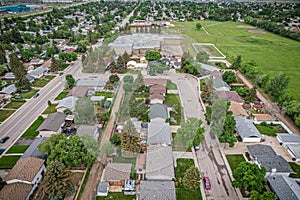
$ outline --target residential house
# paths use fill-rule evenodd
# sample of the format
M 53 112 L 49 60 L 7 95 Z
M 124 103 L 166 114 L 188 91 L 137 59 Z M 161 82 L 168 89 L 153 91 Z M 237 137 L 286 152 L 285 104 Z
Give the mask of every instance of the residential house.
M 71 91 L 68 93 L 68 96 L 72 96 L 80 98 L 78 97 L 84 97 L 86 96 L 88 91 L 88 87 L 82 86 L 78 87 L 80 86 L 77 86 L 73 87 Z
M 107 182 L 99 182 L 97 186 L 96 196 L 106 196 L 108 195 L 109 187 L 109 183 Z
M 294 173 L 291 167 L 287 161 L 281 156 L 276 154 L 272 147 L 267 145 L 255 144 L 257 145 L 251 145 L 247 146 L 249 153 L 250 157 L 253 159 L 254 163 L 258 165 L 261 169 L 261 167 L 265 167 L 266 169 L 266 175 L 264 176 L 268 177 L 270 175 L 280 175 L 289 176 L 290 173 Z
M 154 119 L 156 120 L 152 120 L 148 125 L 147 143 L 148 145 L 163 144 L 170 145 L 171 143 L 171 131 L 169 123 L 165 123 L 165 120 L 163 119 Z
M 130 61 L 126 64 L 126 68 L 129 69 L 135 69 L 136 67 L 137 62 L 136 64 L 136 62 L 131 60 L 132 61 Z
M 163 95 L 164 97 L 166 93 L 166 87 L 165 85 L 161 85 L 155 84 L 157 85 L 151 85 L 149 89 L 150 94 L 153 94 L 158 93 Z
M 165 99 L 164 95 L 160 93 L 154 93 L 149 95 L 150 104 L 163 104 L 163 103 Z
M 42 178 L 42 176 L 46 169 L 44 164 L 44 160 L 38 158 L 28 157 L 29 158 L 20 159 L 8 174 L 3 180 L 7 183 L 0 192 L 0 199 L 11 200 L 23 199 L 28 200 L 33 193 L 36 189 L 38 185 Z
M 219 70 L 214 70 L 210 73 L 211 77 L 219 78 L 222 79 L 223 72 L 222 72 Z
M 282 145 L 287 148 L 288 153 L 291 155 L 293 160 L 296 161 L 300 161 L 300 136 L 294 134 L 284 133 L 277 133 L 277 139 L 280 143 L 280 145 Z
M 236 91 L 217 91 L 216 94 L 217 98 L 222 99 L 224 99 L 228 101 L 231 101 L 239 103 L 241 105 L 245 104 L 244 103 L 244 101 Z
M 271 176 L 267 177 L 268 184 L 273 192 L 274 192 L 278 200 L 300 200 L 300 191 L 299 180 L 290 178 L 285 176 L 279 175 L 274 175 L 276 176 Z
M 64 124 L 66 116 L 66 114 L 60 112 L 56 112 L 56 113 L 49 114 L 46 120 L 38 127 L 37 132 L 38 130 L 41 137 L 49 137 L 53 134 L 56 134 L 61 133 L 63 124 Z
M 38 147 L 38 146 L 46 140 L 47 139 L 43 137 L 41 138 L 35 138 L 34 140 L 27 149 L 21 157 L 21 159 L 31 157 L 42 159 L 44 159 L 44 161 L 47 157 L 47 155 L 39 150 Z
M 292 157 L 292 160 L 295 161 L 299 162 L 300 160 L 300 144 L 290 144 L 286 145 L 287 148 L 289 153 Z
M 234 117 L 245 117 L 245 118 L 249 116 L 247 112 L 243 107 L 243 106 L 238 103 L 234 101 L 231 101 L 230 104 L 228 111 L 231 111 L 232 112 Z
M 56 108 L 58 112 L 62 112 L 67 109 L 73 111 L 74 111 L 76 103 L 76 102 L 78 99 L 77 97 L 69 96 L 67 97 L 66 97 L 61 100 L 59 100 L 59 102 L 57 106 L 56 107 Z
M 108 182 L 110 186 L 117 186 L 121 188 L 123 188 L 125 181 L 130 179 L 131 168 L 132 164 L 130 163 L 108 163 L 104 170 L 102 180 Z
M 166 79 L 152 78 L 146 78 L 144 79 L 144 83 L 146 86 L 157 85 L 162 85 L 166 86 L 167 85 L 167 81 Z
M 261 142 L 263 139 L 263 137 L 255 126 L 251 120 L 241 117 L 235 117 L 236 124 L 235 127 L 237 132 L 241 138 L 243 142 Z
M 268 114 L 253 114 L 254 118 L 254 121 L 258 122 L 262 122 L 264 121 L 268 122 L 269 120 L 269 122 L 276 121 L 276 120 L 272 115 Z
M 41 78 L 48 73 L 48 68 L 41 66 L 33 70 L 29 70 L 27 73 L 31 76 L 36 79 L 40 79 Z
M 230 87 L 227 83 L 222 80 L 222 78 L 214 77 L 213 78 L 213 86 L 216 91 L 230 91 Z
M 163 104 L 154 104 L 150 105 L 149 117 L 150 121 L 156 118 L 160 118 L 165 120 L 168 119 L 169 115 L 168 114 L 167 106 Z
M 102 89 L 103 89 L 103 88 L 105 85 L 105 81 L 99 80 L 78 80 L 76 84 L 77 87 L 86 87 L 96 90 L 94 91 L 98 91 Z
M 164 200 L 176 200 L 176 193 L 174 183 L 173 181 L 150 181 L 146 180 L 148 181 L 141 181 L 140 186 L 140 191 L 137 197 L 138 200 L 151 200 L 155 199 Z
M 31 59 L 30 64 L 30 65 L 35 66 L 40 66 L 44 64 L 44 60 L 42 59 L 38 59 L 34 58 L 36 59 Z
M 151 145 L 147 147 L 146 172 L 146 179 L 149 180 L 170 180 L 170 181 L 175 177 L 174 170 L 173 158 L 172 147 L 168 146 L 158 145 Z
M 3 88 L 0 92 L 0 94 L 4 94 L 9 95 L 15 94 L 17 92 L 17 88 L 16 88 L 15 84 L 11 84 L 13 85 L 10 85 L 6 87 Z
M 140 121 L 136 118 L 131 118 L 130 120 L 132 121 L 134 125 L 137 132 L 140 133 L 142 129 L 142 121 Z M 123 131 L 124 126 L 127 122 L 127 121 L 123 124 L 118 124 L 116 128 L 118 132 L 118 133 L 122 133 Z
M 80 125 L 77 130 L 76 133 L 79 136 L 88 135 L 92 137 L 96 140 L 98 140 L 100 133 L 100 128 L 95 125 Z

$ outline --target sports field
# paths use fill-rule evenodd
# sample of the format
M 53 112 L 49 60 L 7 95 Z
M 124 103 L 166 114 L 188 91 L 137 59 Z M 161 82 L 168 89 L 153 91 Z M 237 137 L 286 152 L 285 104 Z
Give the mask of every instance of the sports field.
M 286 73 L 290 78 L 289 92 L 298 100 L 300 100 L 300 42 L 299 42 L 255 28 L 243 23 L 237 22 L 200 21 L 203 28 L 197 32 L 196 27 L 197 20 L 193 22 L 173 22 L 175 27 L 167 29 L 166 32 L 180 34 L 184 35 L 183 49 L 191 53 L 195 53 L 191 45 L 193 42 L 204 43 L 213 43 L 226 55 L 229 60 L 232 56 L 241 55 L 244 61 L 253 60 L 262 68 L 265 73 L 272 75 L 282 72 Z

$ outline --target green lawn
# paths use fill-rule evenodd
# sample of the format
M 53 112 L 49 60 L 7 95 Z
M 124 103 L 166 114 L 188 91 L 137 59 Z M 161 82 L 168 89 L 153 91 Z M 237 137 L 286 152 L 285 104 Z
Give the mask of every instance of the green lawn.
M 239 164 L 240 163 L 244 161 L 245 161 L 244 156 L 241 154 L 233 154 L 231 155 L 226 155 L 226 157 L 232 171 L 236 168 L 237 168 L 237 167 Z
M 171 111 L 170 113 L 170 117 L 174 118 L 176 121 L 176 123 L 170 121 L 170 124 L 173 125 L 180 125 L 182 117 L 181 115 L 182 111 L 182 109 L 180 101 L 180 97 L 178 95 L 174 94 L 167 94 L 165 97 L 165 103 L 168 104 L 173 104 L 174 106 L 174 111 Z
M 53 113 L 57 111 L 56 108 L 56 106 L 59 104 L 52 104 L 52 105 L 47 107 L 46 110 L 41 114 L 49 114 Z
M 176 188 L 176 199 L 179 200 L 186 200 L 195 199 L 199 199 L 201 200 L 202 198 L 201 194 L 200 189 L 194 190 L 188 190 L 184 189 L 180 182 L 184 176 L 185 172 L 191 167 L 194 166 L 194 161 L 191 159 L 186 159 L 180 158 L 178 159 L 177 160 L 177 166 L 175 170 L 175 175 L 178 181 L 179 181 L 179 185 Z
M 33 82 L 32 86 L 35 87 L 43 87 L 49 83 L 54 77 L 55 79 L 55 76 L 49 75 L 46 76 L 41 78 L 42 79 L 37 79 Z
M 63 65 L 62 63 L 59 67 L 59 71 L 63 71 L 70 65 L 65 63 Z
M 3 108 L 6 108 L 17 109 L 21 107 L 25 102 L 26 101 L 12 101 Z
M 6 121 L 4 120 L 7 119 L 9 116 L 15 112 L 15 110 L 0 110 L 0 122 Z
M 272 75 L 282 72 L 286 73 L 290 78 L 289 92 L 298 100 L 300 100 L 300 81 L 298 81 L 298 77 L 300 77 L 300 71 L 298 66 L 300 55 L 300 42 L 295 41 L 272 33 L 267 32 L 264 34 L 257 34 L 248 32 L 249 29 L 239 28 L 236 26 L 247 25 L 240 22 L 225 22 L 207 21 L 206 20 L 200 22 L 210 35 L 207 35 L 203 29 L 197 31 L 195 29 L 197 21 L 181 23 L 182 22 L 171 22 L 176 26 L 165 31 L 174 33 L 179 31 L 181 34 L 185 35 L 183 43 L 183 49 L 192 53 L 195 53 L 191 45 L 193 42 L 204 43 L 214 43 L 227 57 L 230 60 L 232 56 L 241 55 L 244 61 L 254 60 L 262 69 L 266 73 Z
M 2 156 L 0 159 L 0 169 L 9 169 L 13 168 L 13 167 L 19 159 L 22 156 Z
M 138 74 L 142 71 L 138 70 L 128 70 L 127 69 L 126 74 Z
M 39 90 L 35 90 L 31 89 L 29 92 L 23 93 L 21 94 L 22 98 L 27 99 L 29 99 L 35 95 L 38 91 Z
M 136 199 L 136 195 L 124 195 L 124 193 L 123 192 L 119 193 L 121 192 L 110 192 L 109 191 L 108 196 L 104 197 L 97 197 L 96 200 L 108 200 L 112 199 L 115 200 L 113 199 L 118 200 L 134 200 Z
M 296 174 L 290 174 L 289 178 L 290 177 L 295 178 L 300 178 L 300 165 L 296 164 L 298 163 L 289 162 L 290 166 L 291 166 L 295 173 Z
M 261 134 L 275 137 L 277 136 L 276 132 L 277 133 L 276 129 L 275 129 L 272 127 L 265 126 L 257 124 L 255 124 L 256 127 Z
M 61 92 L 55 99 L 56 100 L 61 100 L 66 97 L 69 92 L 65 91 Z
M 113 93 L 111 92 L 97 92 L 96 91 L 95 96 L 105 96 L 107 98 L 112 98 L 113 97 Z
M 167 90 L 177 90 L 177 85 L 171 81 L 169 80 L 167 80 Z
M 7 154 L 22 153 L 24 153 L 29 146 L 30 145 L 14 145 L 5 153 Z
M 35 130 L 44 122 L 45 119 L 43 117 L 39 116 L 37 120 L 36 118 L 36 122 L 35 120 L 33 123 L 25 132 L 21 137 L 22 138 L 35 138 L 38 134 L 39 133 Z

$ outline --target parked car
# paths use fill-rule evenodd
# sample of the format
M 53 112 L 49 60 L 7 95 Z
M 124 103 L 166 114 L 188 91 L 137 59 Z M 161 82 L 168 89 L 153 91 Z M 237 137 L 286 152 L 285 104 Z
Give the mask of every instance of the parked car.
M 0 139 L 0 143 L 4 143 L 10 138 L 7 136 L 5 137 L 4 137 Z
M 5 148 L 0 148 L 0 155 L 2 155 L 2 154 L 5 150 Z
M 63 72 L 61 72 L 60 71 L 59 76 L 62 76 L 63 74 Z
M 205 188 L 206 190 L 210 190 L 211 189 L 211 185 L 210 181 L 208 177 L 204 177 L 204 182 Z
M 39 93 L 36 93 L 33 97 L 33 98 L 37 98 L 39 95 Z
M 198 146 L 194 146 L 195 151 L 200 150 L 200 147 Z

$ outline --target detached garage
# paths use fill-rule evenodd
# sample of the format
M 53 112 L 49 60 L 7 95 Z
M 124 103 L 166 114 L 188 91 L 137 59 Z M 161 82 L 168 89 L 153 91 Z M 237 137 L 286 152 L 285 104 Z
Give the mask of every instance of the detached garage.
M 260 142 L 262 141 L 263 137 L 254 125 L 252 121 L 248 119 L 241 117 L 235 117 L 236 125 L 236 130 L 243 142 Z

